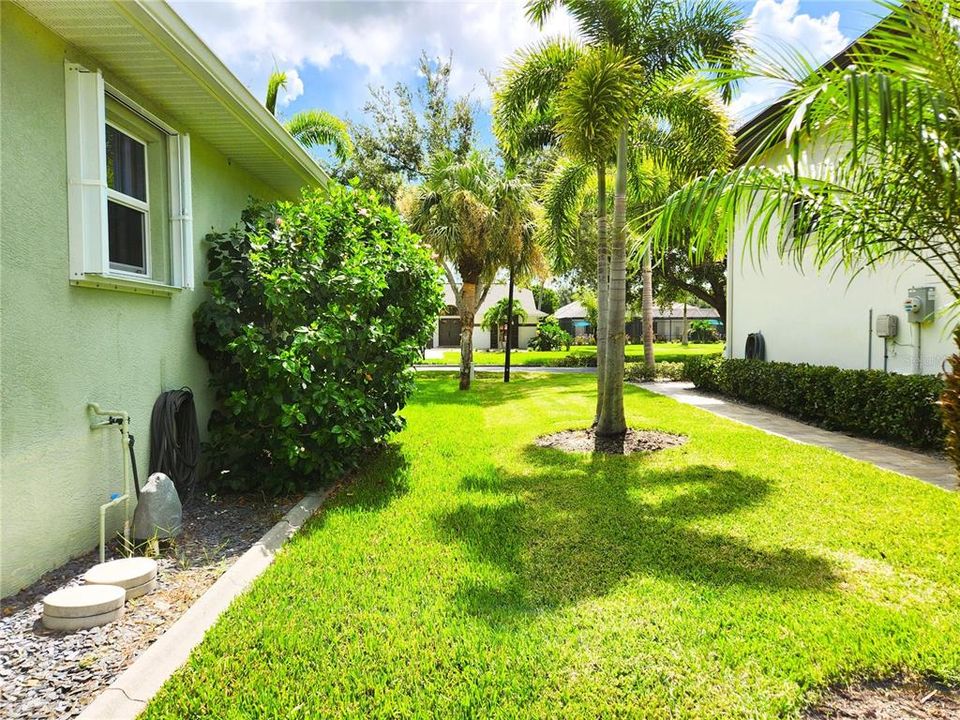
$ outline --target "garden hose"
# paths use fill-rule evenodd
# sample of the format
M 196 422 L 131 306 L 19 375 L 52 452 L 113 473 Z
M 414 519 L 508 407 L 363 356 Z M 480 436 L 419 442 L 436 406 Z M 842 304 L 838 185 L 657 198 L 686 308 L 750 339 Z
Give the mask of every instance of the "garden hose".
M 172 479 L 181 496 L 186 492 L 192 491 L 197 479 L 200 448 L 199 432 L 193 393 L 189 387 L 163 392 L 154 404 L 150 425 L 150 474 L 162 472 Z

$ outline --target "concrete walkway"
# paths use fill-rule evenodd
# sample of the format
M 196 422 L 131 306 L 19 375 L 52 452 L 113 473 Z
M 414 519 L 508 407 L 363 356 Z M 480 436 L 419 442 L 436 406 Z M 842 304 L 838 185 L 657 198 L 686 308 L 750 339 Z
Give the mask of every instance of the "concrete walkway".
M 948 491 L 957 490 L 957 477 L 955 469 L 947 459 L 902 449 L 874 441 L 852 437 L 841 433 L 822 429 L 763 410 L 727 401 L 718 397 L 697 392 L 691 383 L 677 382 L 642 383 L 643 388 L 687 404 L 696 406 L 713 413 L 798 442 L 828 448 L 852 458 L 868 462 L 881 468 L 918 478 Z

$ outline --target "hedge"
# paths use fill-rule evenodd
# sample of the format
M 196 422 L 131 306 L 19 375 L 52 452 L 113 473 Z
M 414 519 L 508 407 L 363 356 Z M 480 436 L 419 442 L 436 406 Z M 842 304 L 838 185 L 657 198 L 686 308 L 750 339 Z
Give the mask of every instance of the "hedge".
M 635 382 L 650 382 L 658 379 L 665 380 L 678 381 L 686 379 L 684 362 L 656 362 L 653 369 L 648 368 L 644 362 L 637 362 L 625 364 L 625 380 Z
M 835 367 L 712 357 L 690 357 L 685 362 L 685 376 L 699 389 L 777 410 L 803 421 L 857 435 L 889 441 L 922 449 L 942 449 L 945 436 L 938 400 L 945 386 L 942 377 L 926 375 L 902 375 L 873 370 L 848 370 Z
M 381 205 L 373 194 L 330 184 L 326 189 L 308 190 L 297 202 L 253 203 L 233 230 L 208 235 L 209 296 L 195 312 L 196 346 L 209 365 L 218 408 L 211 416 L 206 454 L 212 486 L 276 493 L 296 492 L 330 483 L 359 464 L 392 433 L 404 427 L 400 412 L 414 388 L 413 366 L 430 337 L 443 301 L 439 271 L 429 252 L 394 211 Z

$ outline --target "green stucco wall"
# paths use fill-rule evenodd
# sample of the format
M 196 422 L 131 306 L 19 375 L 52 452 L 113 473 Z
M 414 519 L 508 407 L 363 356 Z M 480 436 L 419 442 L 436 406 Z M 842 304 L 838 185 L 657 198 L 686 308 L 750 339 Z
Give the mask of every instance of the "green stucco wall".
M 205 427 L 211 404 L 205 364 L 195 351 L 191 314 L 202 299 L 205 261 L 201 238 L 212 228 L 224 229 L 236 223 L 249 195 L 270 199 L 278 194 L 234 166 L 197 136 L 191 135 L 194 246 L 197 290 L 186 290 L 169 298 L 70 286 L 68 272 L 64 60 L 83 61 L 79 54 L 15 6 L 3 3 L 0 48 L 0 366 L 0 597 L 17 591 L 47 571 L 97 545 L 99 506 L 122 488 L 122 461 L 118 431 L 90 431 L 87 402 L 130 412 L 142 481 L 147 478 L 150 410 L 160 391 L 188 385 L 196 391 L 201 428 Z M 122 519 L 122 508 L 111 510 L 111 525 L 116 530 Z M 149 98 L 135 98 L 149 108 Z

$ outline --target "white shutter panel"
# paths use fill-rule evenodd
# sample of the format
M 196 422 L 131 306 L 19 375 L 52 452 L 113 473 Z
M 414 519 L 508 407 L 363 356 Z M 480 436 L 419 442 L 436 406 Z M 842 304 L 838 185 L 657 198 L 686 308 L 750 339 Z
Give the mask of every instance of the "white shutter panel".
M 90 71 L 76 64 L 67 63 L 65 67 L 69 250 L 71 279 L 78 279 L 89 273 L 106 274 L 109 264 L 106 188 L 105 113 L 104 88 L 103 80 L 99 71 Z
M 170 188 L 171 234 L 173 273 L 172 285 L 188 289 L 194 289 L 194 253 L 192 229 L 192 197 L 189 134 L 179 134 L 168 137 L 168 149 Z

